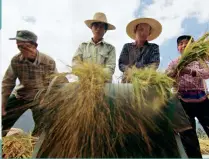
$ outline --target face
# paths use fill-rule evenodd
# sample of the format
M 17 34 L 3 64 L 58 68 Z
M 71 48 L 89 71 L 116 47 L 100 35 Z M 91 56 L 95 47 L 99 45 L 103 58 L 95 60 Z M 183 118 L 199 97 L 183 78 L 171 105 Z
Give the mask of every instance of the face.
M 146 41 L 151 32 L 151 26 L 147 24 L 143 23 L 142 23 L 138 25 L 137 26 L 135 31 L 136 37 L 136 39 L 144 41 Z
M 189 41 L 190 40 L 184 39 L 182 40 L 178 43 L 178 44 L 177 48 L 180 53 L 182 54 L 187 45 Z
M 36 46 L 32 44 L 29 42 L 25 42 L 17 40 L 16 43 L 18 48 L 25 58 L 29 58 L 35 55 L 32 54 L 36 54 Z
M 103 23 L 93 23 L 92 28 L 92 32 L 95 38 L 100 39 L 102 39 L 105 33 L 106 33 L 105 24 Z

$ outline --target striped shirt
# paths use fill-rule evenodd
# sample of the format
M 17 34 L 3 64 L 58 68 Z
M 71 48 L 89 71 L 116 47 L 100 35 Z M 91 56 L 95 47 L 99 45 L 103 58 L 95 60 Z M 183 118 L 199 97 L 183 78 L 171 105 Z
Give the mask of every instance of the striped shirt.
M 57 72 L 55 61 L 50 57 L 42 53 L 38 52 L 37 51 L 37 56 L 34 62 L 31 62 L 24 58 L 23 57 L 21 53 L 18 54 L 12 58 L 11 63 L 8 68 L 3 78 L 2 85 L 2 102 L 4 105 L 7 101 L 7 100 L 11 93 L 15 95 L 17 99 L 18 98 L 19 98 L 30 101 L 34 99 L 34 97 L 39 90 L 44 87 L 48 85 L 50 81 L 46 78 L 50 75 Z M 16 79 L 18 79 L 20 83 L 16 87 Z
M 135 42 L 133 43 L 127 43 L 124 45 L 119 58 L 119 69 L 123 72 L 129 67 L 134 65 L 138 68 L 142 68 L 149 65 L 154 64 L 156 64 L 157 68 L 158 68 L 160 62 L 160 58 L 159 47 L 157 44 L 146 42 L 145 43 L 143 47 L 138 48 Z

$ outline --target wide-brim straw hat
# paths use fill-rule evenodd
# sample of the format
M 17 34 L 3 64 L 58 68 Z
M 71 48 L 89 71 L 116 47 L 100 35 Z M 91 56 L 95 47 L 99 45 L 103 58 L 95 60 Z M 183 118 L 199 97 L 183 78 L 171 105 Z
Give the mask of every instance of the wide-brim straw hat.
M 105 14 L 101 12 L 98 12 L 94 14 L 93 19 L 87 20 L 84 21 L 86 25 L 90 28 L 91 28 L 92 24 L 92 23 L 97 22 L 99 22 L 106 23 L 108 26 L 107 30 L 114 30 L 117 28 L 115 26 L 109 23 L 108 24 L 107 18 Z
M 161 34 L 162 30 L 162 26 L 159 21 L 155 20 L 157 19 L 149 18 L 139 18 L 134 20 L 130 22 L 129 22 L 126 28 L 126 31 L 129 37 L 135 40 L 135 36 L 136 36 L 134 31 L 135 31 L 137 25 L 143 23 L 145 23 L 151 26 L 152 30 L 151 28 L 151 33 L 148 38 L 147 40 L 150 41 L 155 39 Z

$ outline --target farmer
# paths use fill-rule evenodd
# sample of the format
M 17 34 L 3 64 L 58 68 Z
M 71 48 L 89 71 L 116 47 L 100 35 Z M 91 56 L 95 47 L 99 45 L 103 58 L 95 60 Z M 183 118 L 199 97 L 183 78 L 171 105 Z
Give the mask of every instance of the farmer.
M 39 109 L 35 107 L 27 106 L 28 104 L 32 103 L 37 92 L 41 89 L 47 87 L 50 81 L 49 76 L 57 72 L 56 67 L 55 61 L 50 57 L 42 53 L 37 50 L 37 35 L 31 31 L 25 30 L 18 30 L 15 38 L 10 38 L 10 40 L 16 40 L 17 47 L 20 51 L 20 53 L 16 55 L 12 58 L 11 62 L 3 78 L 2 85 L 2 113 L 3 117 L 2 122 L 3 136 L 5 136 L 7 131 L 9 131 L 14 124 L 18 119 L 27 109 L 31 109 L 33 113 L 33 118 L 35 122 L 35 126 L 33 134 L 38 136 L 38 128 L 37 126 L 39 122 Z M 19 85 L 16 85 L 16 79 L 20 80 L 19 81 Z
M 135 66 L 138 68 L 142 68 L 151 65 L 155 65 L 156 69 L 158 68 L 160 62 L 160 58 L 159 47 L 157 44 L 147 42 L 156 39 L 160 34 L 162 30 L 162 26 L 161 25 L 157 20 L 150 18 L 139 18 L 132 21 L 127 25 L 126 30 L 128 36 L 134 40 L 136 41 L 132 43 L 127 43 L 124 45 L 119 58 L 119 68 L 121 72 L 125 72 L 129 67 Z
M 180 133 L 181 139 L 186 151 L 189 158 L 191 157 L 196 158 L 202 158 L 199 144 L 196 132 L 195 120 L 195 116 L 199 121 L 203 127 L 208 136 L 209 136 L 209 100 L 207 97 L 205 85 L 205 81 L 204 80 L 209 78 L 209 69 L 204 67 L 197 61 L 192 62 L 185 67 L 180 73 L 180 76 L 176 76 L 177 74 L 176 68 L 180 57 L 170 63 L 166 71 L 167 74 L 171 77 L 176 79 L 179 98 L 185 111 L 188 116 L 190 121 L 193 128 Z M 193 37 L 189 35 L 184 35 L 177 38 L 177 48 L 181 55 L 182 54 L 190 39 L 193 41 Z
M 107 22 L 106 14 L 98 12 L 97 14 L 96 12 L 92 20 L 86 20 L 85 23 L 88 27 L 92 30 L 93 36 L 90 41 L 81 43 L 76 52 L 74 56 L 72 61 L 73 65 L 74 66 L 78 65 L 80 61 L 89 62 L 103 65 L 104 66 L 104 70 L 108 72 L 110 76 L 111 79 L 114 73 L 116 64 L 116 56 L 115 47 L 109 43 L 105 42 L 103 37 L 107 31 L 108 30 L 115 30 L 115 26 Z

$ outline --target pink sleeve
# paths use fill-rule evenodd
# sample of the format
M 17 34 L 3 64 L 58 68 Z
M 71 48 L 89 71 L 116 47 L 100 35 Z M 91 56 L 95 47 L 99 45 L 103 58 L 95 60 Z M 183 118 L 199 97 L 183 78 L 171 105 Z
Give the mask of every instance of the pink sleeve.
M 166 72 L 172 70 L 172 69 L 176 64 L 177 66 L 177 60 L 174 60 L 170 62 L 166 70 Z
M 204 79 L 209 79 L 209 66 L 207 67 L 206 65 L 205 67 L 203 66 L 199 63 L 195 65 L 195 71 L 197 72 L 197 76 L 198 76 Z

